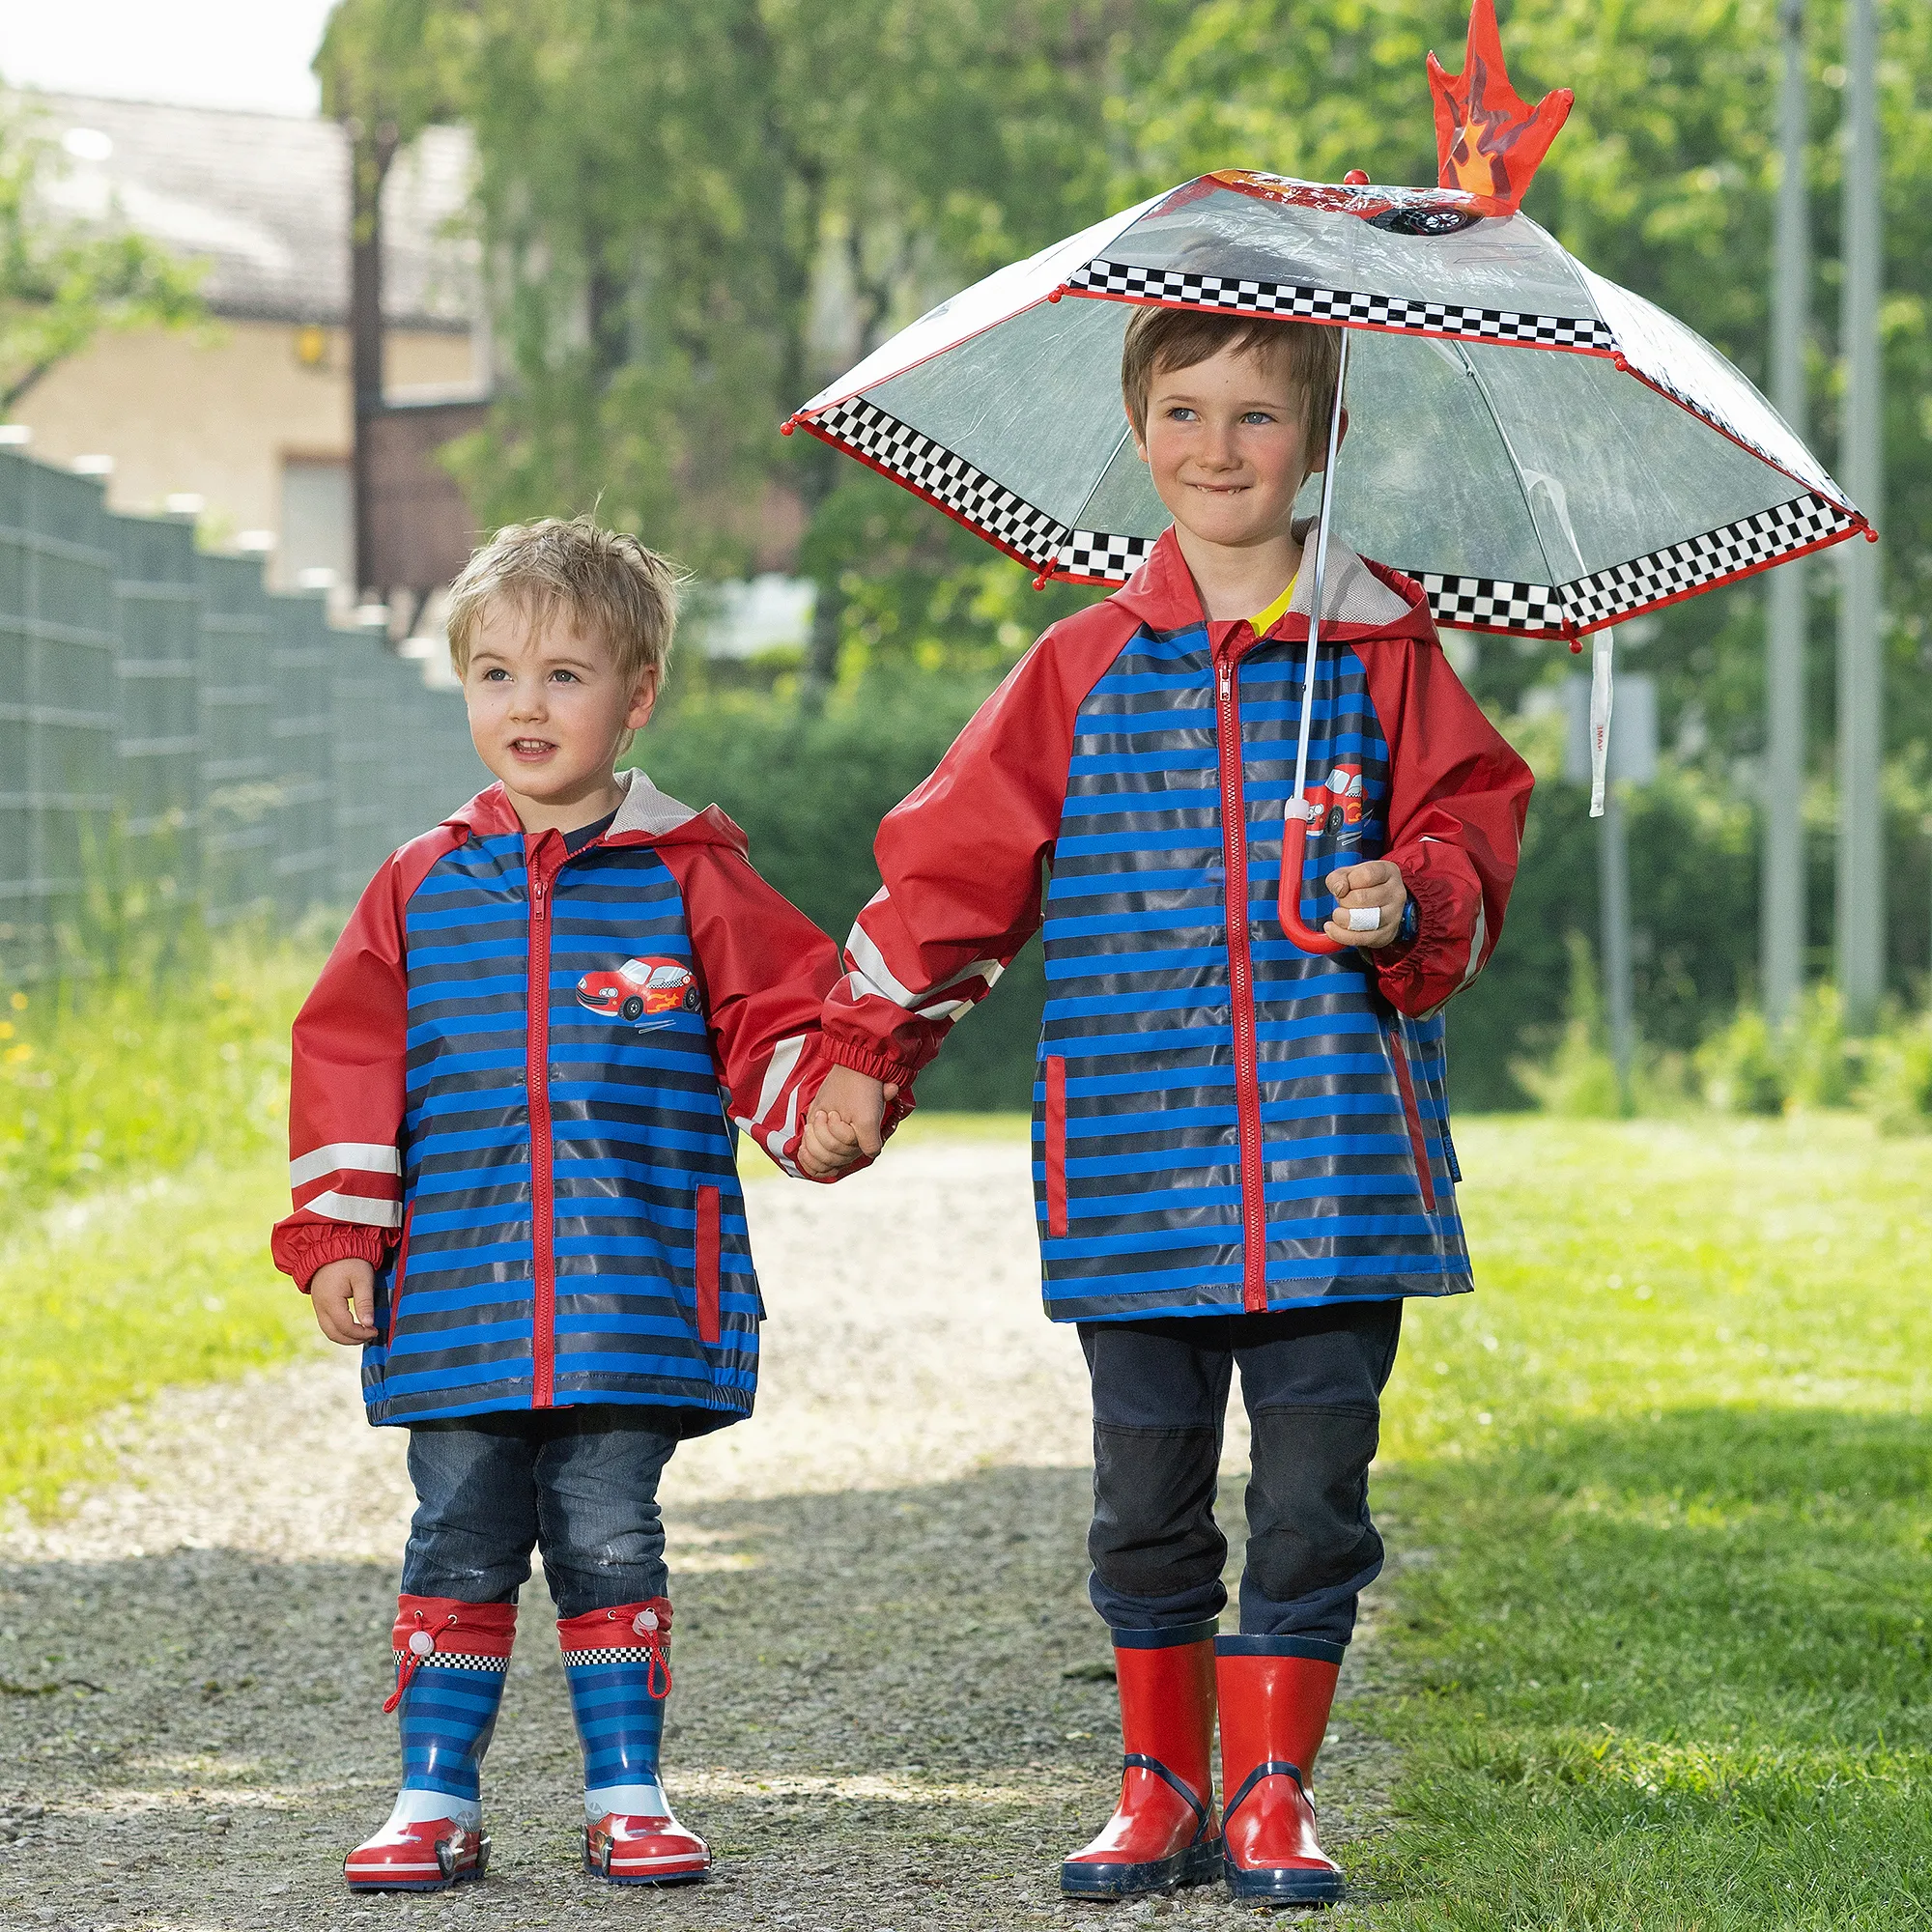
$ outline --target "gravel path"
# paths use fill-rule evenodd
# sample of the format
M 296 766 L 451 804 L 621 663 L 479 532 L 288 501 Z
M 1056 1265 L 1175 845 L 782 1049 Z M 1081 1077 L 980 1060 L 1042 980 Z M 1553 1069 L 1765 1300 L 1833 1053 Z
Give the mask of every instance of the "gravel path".
M 395 1776 L 387 1634 L 409 1503 L 401 1433 L 363 1425 L 351 1356 L 328 1349 L 242 1383 L 172 1393 L 117 1430 L 121 1468 L 53 1527 L 0 1526 L 0 1927 L 307 1932 L 326 1927 L 771 1927 L 849 1932 L 1118 1923 L 1248 1924 L 1214 1887 L 1126 1909 L 1062 1902 L 1056 1861 L 1105 1817 L 1119 1773 L 1109 1649 L 1084 1596 L 1090 1459 L 1076 1338 L 1040 1318 L 1024 1149 L 1011 1144 L 924 1142 L 833 1190 L 760 1183 L 750 1211 L 771 1307 L 758 1415 L 679 1452 L 665 1480 L 678 1634 L 666 1778 L 683 1814 L 713 1845 L 717 1876 L 698 1889 L 611 1892 L 575 1865 L 580 1768 L 542 1581 L 530 1586 L 484 1790 L 495 1853 L 489 1879 L 445 1895 L 353 1899 L 339 1884 L 342 1852 L 385 1816 Z M 1351 1733 L 1344 1713 L 1323 1762 L 1323 1814 L 1338 1844 L 1373 1830 L 1385 1809 L 1386 1757 Z M 1246 1447 L 1231 1429 L 1231 1474 Z M 1350 1906 L 1326 1922 L 1369 1922 Z

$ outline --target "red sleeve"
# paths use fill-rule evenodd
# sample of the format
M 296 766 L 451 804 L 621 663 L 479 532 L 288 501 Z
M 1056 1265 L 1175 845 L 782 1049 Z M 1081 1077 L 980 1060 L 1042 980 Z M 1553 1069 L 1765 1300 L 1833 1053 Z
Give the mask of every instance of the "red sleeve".
M 407 902 L 427 871 L 463 835 L 440 827 L 391 855 L 364 892 L 295 1021 L 292 1043 L 290 1142 L 293 1212 L 275 1225 L 270 1240 L 274 1264 L 305 1291 L 315 1271 L 334 1261 L 355 1258 L 379 1266 L 398 1236 L 401 1220 L 401 1131 L 404 1109 L 407 1016 L 404 924 Z
M 874 849 L 883 887 L 858 917 L 846 943 L 843 974 L 825 1004 L 824 1028 L 833 1060 L 882 1080 L 905 1080 L 933 1058 L 952 1025 L 981 1000 L 1040 923 L 1044 867 L 1061 825 L 1078 707 L 1138 626 L 1135 616 L 1104 601 L 1047 631 L 975 715 L 931 776 L 882 820 Z
M 734 1120 L 786 1174 L 805 1179 L 796 1163 L 807 1105 L 831 1065 L 820 1029 L 822 1004 L 840 972 L 838 950 L 829 937 L 761 877 L 746 858 L 726 845 L 661 843 L 659 854 L 676 876 L 683 895 L 696 970 L 704 988 L 716 1061 Z M 913 1106 L 909 1087 L 894 1104 L 886 1124 L 893 1127 Z
M 1533 781 L 1530 771 L 1467 693 L 1433 637 L 1364 649 L 1371 698 L 1390 750 L 1387 858 L 1399 867 L 1417 912 L 1418 935 L 1410 945 L 1363 954 L 1374 964 L 1381 991 L 1394 1007 L 1412 1017 L 1429 1017 L 1477 976 L 1500 938 Z

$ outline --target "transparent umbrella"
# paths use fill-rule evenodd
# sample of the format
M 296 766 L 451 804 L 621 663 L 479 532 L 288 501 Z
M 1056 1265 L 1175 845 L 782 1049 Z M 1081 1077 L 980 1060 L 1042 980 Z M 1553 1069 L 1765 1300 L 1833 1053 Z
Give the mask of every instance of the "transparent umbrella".
M 1344 459 L 1307 486 L 1323 496 L 1318 576 L 1328 531 L 1419 581 L 1441 625 L 1567 641 L 1866 530 L 1866 520 L 1767 401 L 1722 355 L 1656 305 L 1593 272 L 1518 208 L 1571 102 L 1562 91 L 1530 109 L 1509 89 L 1491 0 L 1475 0 L 1463 74 L 1450 77 L 1431 56 L 1441 179 L 1430 189 L 1320 184 L 1239 170 L 1203 175 L 993 274 L 912 323 L 789 419 L 913 490 L 1047 579 L 1107 584 L 1128 579 L 1170 521 L 1134 448 L 1118 385 L 1122 341 L 1136 305 L 1157 304 L 1342 327 L 1350 427 Z M 1599 743 L 1607 727 L 1608 655 L 1599 651 Z

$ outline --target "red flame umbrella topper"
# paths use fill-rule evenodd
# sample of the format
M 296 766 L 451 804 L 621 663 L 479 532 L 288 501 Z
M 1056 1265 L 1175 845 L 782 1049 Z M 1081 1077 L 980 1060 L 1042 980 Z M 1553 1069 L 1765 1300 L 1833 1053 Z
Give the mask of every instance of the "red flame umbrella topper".
M 1338 326 L 1352 422 L 1345 466 L 1331 460 L 1306 487 L 1320 506 L 1308 650 L 1311 674 L 1319 642 L 1322 569 L 1331 523 L 1356 551 L 1391 561 L 1420 582 L 1438 623 L 1463 629 L 1569 640 L 1869 529 L 1861 513 L 1754 387 L 1699 335 L 1648 301 L 1594 273 L 1518 210 L 1532 176 L 1570 110 L 1567 89 L 1529 108 L 1509 86 L 1491 0 L 1474 0 L 1463 74 L 1429 60 L 1440 165 L 1435 188 L 1374 187 L 1358 173 L 1339 185 L 1233 169 L 1201 176 L 991 275 L 919 319 L 813 398 L 789 420 L 913 490 L 1046 579 L 1115 584 L 1128 579 L 1170 521 L 1134 448 L 1118 384 L 1122 342 L 1134 306 L 1153 304 Z M 1281 878 L 1300 877 L 1309 719 L 1304 715 Z M 1329 950 L 1285 890 L 1282 923 L 1298 945 Z M 1607 637 L 1599 642 L 1599 712 L 1607 715 Z

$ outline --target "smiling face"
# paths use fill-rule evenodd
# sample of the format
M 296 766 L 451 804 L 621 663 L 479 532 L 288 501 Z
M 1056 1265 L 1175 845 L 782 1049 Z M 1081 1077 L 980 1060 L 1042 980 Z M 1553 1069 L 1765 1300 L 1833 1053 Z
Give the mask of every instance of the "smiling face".
M 1326 452 L 1307 447 L 1307 408 L 1287 355 L 1230 346 L 1186 368 L 1154 368 L 1149 380 L 1144 434 L 1136 437 L 1137 449 L 1150 468 L 1156 492 L 1182 530 L 1204 544 L 1236 551 L 1290 540 L 1293 498 L 1309 471 L 1321 466 Z
M 472 739 L 484 763 L 500 781 L 526 830 L 568 830 L 593 822 L 614 809 L 621 795 L 612 769 L 626 735 L 647 722 L 657 695 L 654 671 L 629 682 L 619 674 L 611 649 L 597 637 L 585 637 L 562 607 L 535 624 L 515 598 L 492 598 L 475 626 L 464 686 Z

